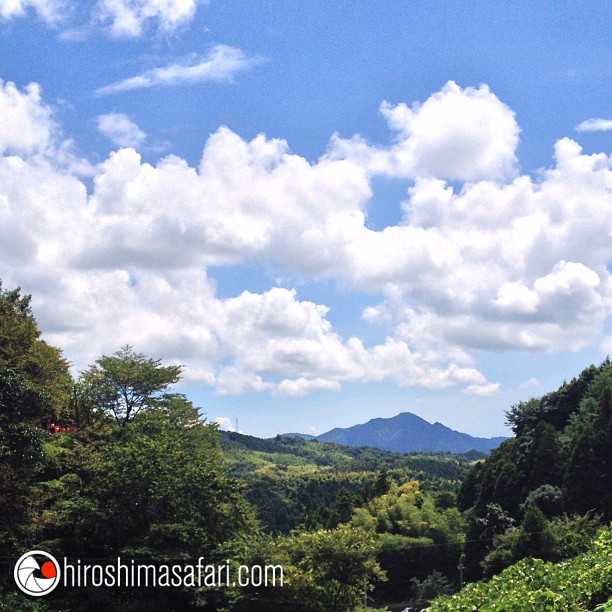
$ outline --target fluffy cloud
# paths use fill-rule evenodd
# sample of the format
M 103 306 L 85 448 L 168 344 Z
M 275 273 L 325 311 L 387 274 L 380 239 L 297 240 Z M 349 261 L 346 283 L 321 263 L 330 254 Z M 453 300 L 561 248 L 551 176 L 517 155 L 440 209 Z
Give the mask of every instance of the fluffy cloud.
M 54 118 L 53 109 L 42 101 L 40 86 L 35 83 L 28 84 L 23 90 L 19 90 L 12 81 L 4 82 L 0 78 L 0 115 L 3 119 L 0 123 L 0 163 L 10 159 L 10 163 L 27 172 L 35 168 L 39 170 L 47 164 L 79 176 L 87 176 L 92 174 L 93 168 L 87 160 L 78 157 L 74 154 L 72 140 L 63 139 L 60 126 Z M 19 185 L 16 179 L 8 183 L 9 187 L 23 188 L 31 194 L 36 191 L 36 184 Z M 34 165 L 26 167 L 21 163 L 24 159 Z
M 75 173 L 58 164 L 57 128 L 35 85 L 20 92 L 10 83 L 0 91 L 0 107 L 19 116 L 20 136 L 0 131 L 0 143 L 6 156 L 0 160 L 0 276 L 8 287 L 19 284 L 34 295 L 35 311 L 48 340 L 63 347 L 78 368 L 128 342 L 142 351 L 187 364 L 186 378 L 211 384 L 223 395 L 259 391 L 294 397 L 317 390 L 337 390 L 344 382 L 391 381 L 398 385 L 436 389 L 458 384 L 467 394 L 492 395 L 500 389 L 473 366 L 472 350 L 573 350 L 598 341 L 612 305 L 612 284 L 606 263 L 612 259 L 611 160 L 603 154 L 585 155 L 574 141 L 563 139 L 556 144 L 554 165 L 537 178 L 513 175 L 518 131 L 513 114 L 485 87 L 463 90 L 451 83 L 420 105 L 383 107 L 398 140 L 384 148 L 355 137 L 345 142 L 334 136 L 326 153 L 314 164 L 291 152 L 285 141 L 258 136 L 249 142 L 223 127 L 207 140 L 198 168 L 173 155 L 147 165 L 132 148 L 117 150 L 96 168 L 90 194 Z M 327 305 L 301 299 L 296 289 L 281 286 L 220 299 L 207 269 L 214 265 L 235 265 L 246 261 L 277 265 L 290 278 L 336 280 L 345 291 L 380 296 L 379 303 L 364 310 L 363 320 L 384 330 L 382 341 L 368 345 L 359 336 L 358 321 L 353 335 L 343 336 L 333 327 Z M 372 177 L 378 174 L 415 179 L 401 205 L 401 223 L 374 232 L 364 224 L 373 193 Z M 447 147 L 472 158 L 470 167 L 443 153 Z M 455 190 L 444 181 L 452 176 L 467 181 Z M 446 129 L 438 134 L 433 127 L 436 121 Z
M 530 388 L 540 386 L 541 383 L 539 379 L 533 377 L 526 380 L 519 385 L 522 388 Z
M 23 17 L 30 8 L 34 10 L 40 18 L 49 24 L 53 24 L 61 20 L 67 3 L 63 0 L 0 0 L 0 19 L 8 20 L 17 17 Z
M 170 33 L 187 24 L 194 18 L 198 5 L 206 4 L 208 0 L 97 0 L 92 11 L 88 5 L 87 10 L 93 14 L 87 18 L 93 23 L 98 23 L 108 27 L 108 31 L 113 37 L 128 38 L 140 37 L 151 25 L 163 33 Z M 48 24 L 52 26 L 64 21 L 82 7 L 70 0 L 0 0 L 0 20 L 7 20 L 25 16 L 30 8 Z M 74 29 L 69 29 L 62 33 L 62 38 L 67 39 L 82 40 L 90 26 L 80 26 Z
M 214 422 L 218 424 L 221 431 L 226 431 L 233 432 L 237 431 L 231 419 L 227 417 L 215 417 Z
M 386 150 L 370 146 L 358 137 L 346 140 L 335 137 L 330 148 L 329 155 L 334 158 L 350 157 L 368 165 L 373 173 L 385 172 L 395 176 L 430 177 L 467 181 L 504 179 L 514 174 L 516 162 L 515 151 L 518 143 L 519 129 L 512 110 L 504 104 L 483 84 L 477 89 L 470 87 L 463 89 L 451 80 L 438 92 L 421 104 L 416 103 L 410 108 L 404 102 L 394 106 L 384 101 L 380 110 L 391 128 L 397 133 L 396 144 Z
M 139 37 L 148 23 L 157 22 L 161 31 L 170 32 L 190 21 L 194 16 L 198 3 L 203 3 L 204 0 L 155 0 L 100 0 L 98 6 L 100 21 L 110 23 L 110 32 L 114 35 L 120 37 Z
M 137 148 L 146 140 L 146 134 L 132 121 L 124 113 L 109 113 L 97 117 L 97 130 L 115 144 L 121 147 L 132 147 Z
M 500 383 L 487 383 L 489 384 L 475 385 L 470 385 L 465 388 L 463 392 L 467 394 L 482 396 L 490 396 L 495 395 L 499 393 L 500 387 Z
M 580 132 L 608 131 L 612 130 L 612 120 L 608 119 L 597 118 L 593 118 L 584 121 L 577 125 L 575 129 Z
M 449 82 L 439 93 L 433 95 L 422 105 L 414 105 L 412 109 L 403 103 L 393 106 L 386 103 L 382 105 L 381 111 L 393 129 L 398 130 L 403 141 L 395 152 L 396 164 L 411 174 L 468 181 L 503 178 L 513 173 L 516 160 L 515 155 L 519 130 L 514 117 L 514 113 L 483 85 L 476 89 L 467 87 L 464 91 L 453 82 Z
M 240 49 L 225 45 L 215 45 L 206 57 L 194 55 L 188 57 L 177 63 L 151 69 L 139 74 L 100 88 L 95 92 L 99 95 L 106 95 L 138 89 L 160 86 L 171 86 L 183 83 L 196 83 L 208 81 L 224 81 L 231 80 L 234 74 L 248 69 L 260 61 L 260 58 L 249 57 Z
M 31 83 L 23 91 L 19 91 L 14 83 L 0 81 L 0 115 L 3 119 L 0 123 L 0 154 L 14 154 L 25 156 L 43 152 L 50 147 L 57 127 L 52 117 L 51 108 L 42 102 L 40 88 L 37 84 Z

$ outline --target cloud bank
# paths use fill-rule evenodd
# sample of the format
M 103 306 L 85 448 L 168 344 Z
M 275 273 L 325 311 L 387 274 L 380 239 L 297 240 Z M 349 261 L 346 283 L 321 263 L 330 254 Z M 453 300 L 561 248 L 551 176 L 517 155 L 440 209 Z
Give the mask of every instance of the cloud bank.
M 151 166 L 132 148 L 120 148 L 96 167 L 90 192 L 79 177 L 58 161 L 58 129 L 35 84 L 21 91 L 6 82 L 0 90 L 0 108 L 20 118 L 20 134 L 0 130 L 0 273 L 6 287 L 20 285 L 34 296 L 34 308 L 47 340 L 64 348 L 78 368 L 128 342 L 146 353 L 187 364 L 186 377 L 213 386 L 220 395 L 260 391 L 295 397 L 318 390 L 334 391 L 346 382 L 382 381 L 434 389 L 458 385 L 467 394 L 492 395 L 500 389 L 473 366 L 473 350 L 571 351 L 600 341 L 612 304 L 612 283 L 608 267 L 612 257 L 612 162 L 605 154 L 585 155 L 575 141 L 565 138 L 555 143 L 553 165 L 536 178 L 518 173 L 515 153 L 519 132 L 514 115 L 486 86 L 463 89 L 451 82 L 421 104 L 383 104 L 380 109 L 395 137 L 389 146 L 332 136 L 327 150 L 313 163 L 290 151 L 288 143 L 260 135 L 248 142 L 224 126 L 208 138 L 197 168 L 172 154 Z M 365 309 L 352 334 L 344 336 L 332 326 L 327 305 L 302 299 L 289 281 L 259 293 L 247 291 L 225 298 L 218 297 L 210 266 L 238 266 L 246 261 L 277 264 L 288 279 L 332 279 L 349 292 L 377 297 L 377 304 Z M 406 180 L 401 222 L 376 232 L 365 225 L 376 175 Z M 358 333 L 363 325 L 377 326 L 385 340 L 367 345 Z

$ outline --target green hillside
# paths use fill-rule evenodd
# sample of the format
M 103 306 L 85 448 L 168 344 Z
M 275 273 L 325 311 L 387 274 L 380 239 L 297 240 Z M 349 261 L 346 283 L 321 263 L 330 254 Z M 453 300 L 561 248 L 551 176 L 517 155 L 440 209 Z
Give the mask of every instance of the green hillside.
M 472 580 L 499 571 L 514 561 L 528 554 L 536 555 L 546 560 L 554 558 L 558 551 L 543 537 L 524 546 L 519 537 L 527 519 L 546 529 L 551 522 L 558 523 L 565 516 L 574 521 L 578 530 L 584 532 L 588 525 L 612 521 L 612 363 L 607 358 L 601 365 L 587 367 L 580 375 L 551 393 L 514 405 L 506 414 L 516 436 L 503 443 L 483 461 L 475 465 L 463 483 L 459 495 L 459 507 L 468 519 L 467 574 Z
M 262 439 L 232 432 L 222 432 L 221 445 L 227 455 L 230 473 L 245 483 L 247 497 L 256 507 L 264 529 L 273 533 L 287 533 L 296 527 L 335 527 L 343 517 L 338 514 L 337 505 L 347 498 L 351 508 L 361 507 L 368 500 L 386 490 L 391 481 L 399 484 L 413 480 L 418 481 L 422 489 L 450 499 L 453 504 L 460 486 L 473 462 L 484 457 L 484 453 L 474 452 L 457 455 L 446 453 L 396 453 L 369 447 L 353 447 L 283 436 L 272 439 Z
M 471 610 L 517 612 L 559 612 L 563 611 L 582 612 L 590 611 L 605 612 L 612 610 L 612 528 L 605 528 L 593 541 L 587 551 L 565 561 L 555 564 L 536 558 L 523 559 L 488 581 L 469 584 L 459 593 L 451 597 L 437 599 L 427 608 L 431 612 L 456 612 L 460 610 Z

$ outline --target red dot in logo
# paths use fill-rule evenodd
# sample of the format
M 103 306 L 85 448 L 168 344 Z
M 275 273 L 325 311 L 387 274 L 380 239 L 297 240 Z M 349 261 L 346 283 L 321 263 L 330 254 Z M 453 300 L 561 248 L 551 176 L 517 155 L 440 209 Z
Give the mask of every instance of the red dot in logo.
M 45 578 L 54 578 L 57 573 L 55 565 L 52 561 L 46 561 L 41 568 L 41 572 Z

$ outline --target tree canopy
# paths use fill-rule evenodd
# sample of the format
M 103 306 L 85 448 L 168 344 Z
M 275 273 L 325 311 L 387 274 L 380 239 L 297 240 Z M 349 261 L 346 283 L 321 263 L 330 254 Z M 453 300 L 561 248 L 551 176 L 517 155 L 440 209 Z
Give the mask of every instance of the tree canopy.
M 543 533 L 547 531 L 547 521 L 559 521 L 564 514 L 579 525 L 584 516 L 597 516 L 606 520 L 612 519 L 612 471 L 609 459 L 612 453 L 612 364 L 607 358 L 598 366 L 589 366 L 580 375 L 551 393 L 515 405 L 506 415 L 516 434 L 515 438 L 505 441 L 482 462 L 476 465 L 463 483 L 459 496 L 459 506 L 469 516 L 467 556 L 469 578 L 480 577 L 482 567 L 492 567 L 504 556 L 507 563 L 527 555 L 549 558 L 560 550 L 543 537 L 530 539 L 523 528 L 527 520 L 541 523 Z M 494 507 L 509 520 L 504 522 L 493 520 L 491 512 Z M 516 524 L 522 526 L 513 533 L 509 531 Z
M 95 410 L 100 410 L 112 415 L 119 426 L 123 426 L 130 421 L 143 409 L 159 406 L 166 396 L 168 387 L 178 381 L 183 368 L 178 365 L 163 366 L 160 360 L 151 359 L 140 353 L 136 353 L 131 346 L 127 345 L 112 355 L 103 355 L 89 369 L 82 373 L 79 382 L 80 389 L 86 403 Z

